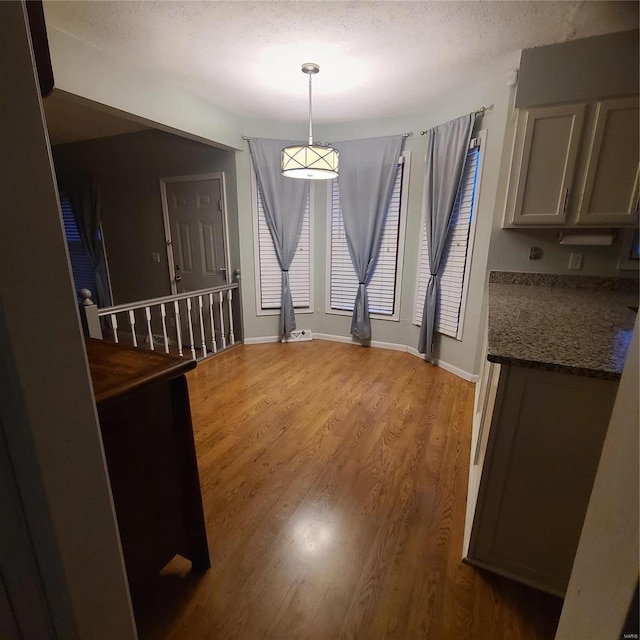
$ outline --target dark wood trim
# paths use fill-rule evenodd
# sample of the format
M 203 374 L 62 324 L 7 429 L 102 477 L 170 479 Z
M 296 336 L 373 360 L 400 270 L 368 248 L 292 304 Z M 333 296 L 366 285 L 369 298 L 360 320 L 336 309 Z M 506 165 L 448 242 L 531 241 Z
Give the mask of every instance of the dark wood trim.
M 150 383 L 171 379 L 196 367 L 196 361 L 169 355 L 156 351 L 149 351 L 145 349 L 137 349 L 96 339 L 88 338 L 86 344 L 95 397 L 98 404 L 133 392 Z
M 185 377 L 181 376 L 170 382 L 173 408 L 174 424 L 178 459 L 181 470 L 184 516 L 187 534 L 188 552 L 187 557 L 191 559 L 193 568 L 199 570 L 206 570 L 211 566 L 210 561 L 198 469 L 190 410 L 188 389 Z
M 206 570 L 210 563 L 189 403 L 189 396 L 184 372 L 195 367 L 196 362 L 159 353 L 88 339 L 87 350 L 96 398 L 105 455 L 130 589 L 135 602 L 145 593 L 148 585 L 171 559 L 178 555 L 191 560 L 195 570 Z
M 42 97 L 46 97 L 54 89 L 54 78 L 47 33 L 42 0 L 28 0 L 25 2 L 30 32 L 31 42 L 36 64 L 39 86 Z

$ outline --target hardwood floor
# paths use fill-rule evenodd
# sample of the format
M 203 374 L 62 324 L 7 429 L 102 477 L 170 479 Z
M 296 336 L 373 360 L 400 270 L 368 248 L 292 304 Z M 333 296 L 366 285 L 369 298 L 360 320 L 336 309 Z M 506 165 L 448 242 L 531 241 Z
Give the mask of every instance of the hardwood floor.
M 474 386 L 409 354 L 314 340 L 306 343 L 241 346 L 201 363 L 188 377 L 212 567 L 206 574 L 192 574 L 186 561 L 174 559 L 136 609 L 141 639 L 335 640 L 421 639 L 436 640 L 544 640 L 553 638 L 562 601 L 461 563 Z

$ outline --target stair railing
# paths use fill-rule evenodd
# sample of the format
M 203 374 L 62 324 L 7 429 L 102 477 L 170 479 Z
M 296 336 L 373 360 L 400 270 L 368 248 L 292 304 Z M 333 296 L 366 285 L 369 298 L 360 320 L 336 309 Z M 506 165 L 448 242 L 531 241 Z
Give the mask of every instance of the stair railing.
M 98 308 L 91 298 L 93 294 L 87 289 L 81 289 L 81 314 L 85 331 L 89 337 L 109 340 L 138 348 L 156 349 L 182 357 L 189 356 L 193 359 L 201 359 L 220 352 L 241 341 L 241 309 L 239 297 L 239 272 L 235 273 L 237 281 L 230 284 L 102 308 Z

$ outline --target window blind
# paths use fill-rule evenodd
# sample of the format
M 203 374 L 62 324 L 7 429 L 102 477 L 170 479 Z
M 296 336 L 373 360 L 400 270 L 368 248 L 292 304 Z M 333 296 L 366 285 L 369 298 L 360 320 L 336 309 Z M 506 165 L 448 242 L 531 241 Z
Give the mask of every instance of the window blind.
M 393 315 L 395 306 L 397 266 L 404 163 L 401 158 L 397 168 L 393 190 L 385 221 L 379 257 L 371 280 L 367 288 L 370 314 Z M 331 184 L 330 220 L 331 234 L 330 278 L 330 308 L 336 310 L 353 311 L 358 285 L 358 278 L 353 267 L 347 244 L 340 202 L 338 180 Z
M 476 146 L 469 150 L 465 164 L 462 181 L 456 200 L 450 224 L 451 229 L 444 250 L 440 274 L 440 299 L 436 314 L 436 331 L 452 337 L 457 337 L 460 320 L 460 315 L 464 291 L 465 271 L 468 266 L 469 240 L 477 186 L 480 147 Z M 427 284 L 430 276 L 426 228 L 426 223 L 423 219 L 421 231 L 420 252 L 418 266 L 418 279 L 414 323 L 421 326 Z
M 282 272 L 278 262 L 272 238 L 266 221 L 260 187 L 256 184 L 257 192 L 258 234 L 259 265 L 260 271 L 260 294 L 261 306 L 263 310 L 281 308 Z M 310 203 L 308 198 L 306 202 L 301 233 L 297 249 L 289 271 L 289 277 L 294 308 L 310 308 L 310 292 L 311 269 L 310 260 Z
M 65 234 L 72 270 L 76 293 L 81 289 L 86 288 L 91 291 L 95 299 L 96 291 L 94 270 L 90 260 L 83 247 L 79 232 L 77 227 L 68 195 L 63 192 L 60 195 L 60 201 Z

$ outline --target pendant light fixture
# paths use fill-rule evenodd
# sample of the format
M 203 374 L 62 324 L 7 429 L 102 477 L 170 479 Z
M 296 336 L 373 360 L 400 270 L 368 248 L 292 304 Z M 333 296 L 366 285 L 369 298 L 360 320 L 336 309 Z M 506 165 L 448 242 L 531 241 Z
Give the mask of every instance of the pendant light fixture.
M 304 63 L 302 67 L 302 72 L 309 75 L 309 134 L 308 145 L 289 146 L 283 149 L 281 156 L 282 176 L 301 179 L 323 180 L 336 178 L 338 174 L 339 155 L 338 151 L 328 146 L 314 145 L 312 129 L 312 75 L 319 73 L 319 66 L 314 63 Z

